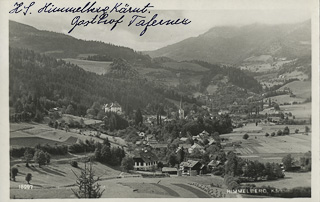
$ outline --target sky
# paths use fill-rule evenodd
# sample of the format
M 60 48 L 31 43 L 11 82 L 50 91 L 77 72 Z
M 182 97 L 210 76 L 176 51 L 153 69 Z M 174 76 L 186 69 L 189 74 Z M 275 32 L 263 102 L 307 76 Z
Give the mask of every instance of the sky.
M 38 9 L 45 5 L 46 2 L 52 2 L 57 6 L 61 7 L 66 6 L 72 6 L 76 7 L 85 5 L 89 0 L 54 0 L 50 1 L 34 0 L 35 4 L 30 10 L 31 14 L 23 15 L 21 12 L 17 14 L 9 14 L 9 19 L 29 25 L 41 30 L 47 30 L 67 34 L 80 39 L 100 41 L 113 44 L 132 48 L 137 51 L 154 50 L 180 41 L 190 37 L 195 37 L 206 32 L 211 28 L 217 26 L 241 26 L 255 23 L 272 24 L 278 24 L 302 22 L 311 18 L 310 11 L 312 6 L 311 1 L 305 0 L 205 0 L 186 0 L 182 1 L 168 0 L 132 0 L 122 1 L 127 3 L 133 7 L 142 7 L 149 3 L 154 6 L 149 13 L 145 13 L 146 19 L 151 19 L 154 14 L 158 14 L 157 19 L 173 20 L 186 18 L 192 22 L 187 25 L 176 25 L 149 27 L 144 36 L 138 36 L 145 27 L 127 26 L 132 17 L 132 14 L 126 14 L 122 24 L 118 24 L 114 31 L 110 31 L 111 25 L 89 25 L 86 27 L 81 26 L 77 27 L 69 34 L 68 31 L 72 28 L 71 21 L 79 14 L 62 13 L 47 14 L 41 13 L 36 13 Z M 108 6 L 112 7 L 118 2 L 123 2 L 120 0 L 99 0 L 96 5 L 103 7 Z M 95 14 L 81 14 L 80 19 L 87 20 L 91 20 Z M 119 18 L 119 14 L 113 13 L 108 18 Z M 13 8 L 14 1 L 12 1 L 8 8 Z M 24 1 L 26 5 L 32 1 Z

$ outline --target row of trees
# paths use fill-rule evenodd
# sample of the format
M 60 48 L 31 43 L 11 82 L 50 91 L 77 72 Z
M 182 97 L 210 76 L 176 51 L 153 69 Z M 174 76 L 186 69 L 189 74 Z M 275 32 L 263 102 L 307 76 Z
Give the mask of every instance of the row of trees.
M 249 181 L 251 180 L 253 181 L 266 179 L 264 180 L 272 180 L 284 177 L 284 173 L 283 173 L 280 165 L 275 163 L 269 163 L 264 164 L 257 161 L 253 161 L 245 160 L 236 156 L 236 154 L 232 152 L 229 152 L 227 156 L 227 160 L 224 168 L 225 170 L 225 175 L 236 176 L 241 177 L 245 180 Z

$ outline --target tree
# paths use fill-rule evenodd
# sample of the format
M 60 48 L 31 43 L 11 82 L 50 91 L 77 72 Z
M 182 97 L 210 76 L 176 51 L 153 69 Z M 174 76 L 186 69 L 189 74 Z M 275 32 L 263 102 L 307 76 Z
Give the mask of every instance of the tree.
M 41 165 L 45 165 L 47 161 L 45 153 L 41 150 L 37 149 L 35 152 L 34 157 L 34 161 L 39 164 L 39 167 L 41 167 Z
M 26 180 L 29 185 L 30 183 L 30 182 L 32 179 L 32 174 L 30 173 L 28 173 L 25 178 L 25 180 Z
M 33 157 L 32 152 L 30 148 L 26 148 L 25 152 L 24 153 L 24 157 L 26 161 L 26 167 L 29 167 L 29 163 Z
M 274 110 L 279 111 L 280 109 L 279 105 L 276 103 L 273 105 L 274 109 Z
M 290 134 L 290 130 L 289 130 L 288 126 L 286 126 L 283 131 L 283 135 L 289 135 Z
M 100 191 L 100 185 L 96 182 L 99 181 L 99 177 L 95 178 L 93 168 L 92 170 L 92 165 L 90 160 L 89 165 L 90 166 L 87 166 L 87 162 L 85 162 L 84 168 L 79 176 L 73 171 L 72 171 L 75 175 L 77 177 L 76 184 L 79 190 L 78 191 L 74 191 L 72 188 L 73 193 L 75 194 L 77 198 L 100 198 L 104 190 Z
M 248 134 L 244 134 L 243 136 L 243 140 L 244 138 L 245 140 L 249 138 L 249 135 Z
M 180 149 L 179 150 L 177 153 L 177 159 L 180 164 L 183 160 L 184 162 L 185 155 L 184 148 L 183 147 Z
M 47 152 L 45 152 L 46 164 L 49 164 L 51 159 L 51 155 Z
M 305 131 L 306 133 L 310 132 L 310 128 L 307 126 L 305 126 Z
M 121 167 L 124 171 L 128 172 L 129 170 L 133 170 L 134 168 L 134 162 L 133 158 L 129 157 L 124 157 L 121 162 Z
M 12 169 L 11 167 L 11 172 L 10 172 L 12 180 L 15 181 L 15 177 L 16 177 L 19 171 L 18 172 L 18 168 L 14 167 Z
M 284 133 L 280 130 L 277 131 L 277 136 L 280 136 Z
M 173 167 L 177 164 L 179 163 L 177 159 L 176 155 L 172 154 L 169 156 L 169 162 L 168 162 L 171 166 L 172 167 Z
M 138 109 L 135 114 L 135 124 L 138 125 L 143 123 L 143 119 L 142 114 L 140 109 Z
M 72 105 L 70 104 L 69 104 L 65 112 L 67 114 L 74 114 L 74 109 Z
M 292 165 L 293 159 L 291 156 L 291 154 L 286 155 L 288 156 L 283 157 L 282 162 L 284 166 L 284 167 L 286 170 L 290 170 Z

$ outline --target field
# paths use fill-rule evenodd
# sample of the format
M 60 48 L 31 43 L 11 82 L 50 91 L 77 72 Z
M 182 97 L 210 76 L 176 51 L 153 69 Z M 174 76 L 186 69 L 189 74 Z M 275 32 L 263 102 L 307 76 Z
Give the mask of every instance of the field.
M 197 72 L 201 72 L 208 71 L 208 69 L 197 64 L 186 62 L 166 62 L 162 64 L 163 67 L 175 70 L 185 70 Z
M 10 123 L 10 146 L 15 147 L 19 147 L 28 146 L 32 147 L 38 144 L 61 145 L 70 145 L 76 143 L 80 139 L 84 141 L 87 139 L 93 139 L 101 142 L 102 140 L 97 138 L 78 134 L 76 130 L 72 130 L 69 132 L 62 130 L 52 128 L 47 125 L 43 124 L 31 124 L 33 123 L 28 124 L 26 123 L 22 126 L 16 123 Z
M 302 119 L 309 120 L 311 117 L 312 116 L 311 111 L 311 102 L 308 103 L 291 105 L 284 105 L 280 106 L 280 109 L 282 113 L 287 113 L 291 112 L 293 116 L 295 116 L 296 119 Z M 259 113 L 261 114 L 269 113 L 273 113 L 275 112 L 271 112 L 272 108 L 267 108 L 269 109 L 264 109 L 264 110 Z M 289 100 L 284 99 L 283 101 L 289 102 Z
M 311 82 L 309 81 L 295 81 L 290 83 L 289 83 L 279 89 L 280 90 L 284 90 L 284 88 L 290 88 L 295 95 L 299 98 L 306 99 L 311 97 L 312 90 L 311 87 Z
M 100 75 L 104 74 L 108 72 L 110 68 L 110 64 L 113 62 L 106 62 L 96 61 L 82 60 L 78 59 L 66 58 L 67 59 L 62 59 L 73 64 L 78 65 L 78 66 L 86 71 L 93 72 Z
M 268 137 L 264 137 L 265 133 L 270 133 L 275 132 L 275 133 L 279 130 L 283 130 L 285 126 L 283 125 L 268 125 L 260 124 L 256 127 L 255 124 L 249 124 L 241 128 L 235 129 L 232 133 L 223 135 L 221 136 L 229 138 L 229 141 L 241 141 L 241 147 L 235 147 L 234 151 L 240 155 L 240 157 L 245 158 L 251 160 L 258 160 L 262 162 L 272 162 L 281 163 L 282 158 L 288 154 L 292 154 L 292 155 L 297 161 L 305 153 L 311 150 L 311 134 L 307 135 L 303 134 L 305 126 L 303 125 L 289 125 L 290 135 L 282 136 Z M 246 133 L 250 136 L 246 141 L 242 137 Z M 296 134 L 294 133 L 295 129 L 299 129 L 300 133 Z
M 270 186 L 281 189 L 283 188 L 292 189 L 290 188 L 301 187 L 311 187 L 311 172 L 302 173 L 286 172 L 285 171 L 285 175 L 284 179 L 277 180 L 273 181 L 264 181 L 251 183 L 254 184 L 259 187 L 264 186 Z
M 174 197 L 193 198 L 209 198 L 209 195 L 195 186 L 190 184 L 192 182 L 200 183 L 204 185 L 209 185 L 214 182 L 216 184 L 223 184 L 223 178 L 214 176 L 185 176 L 181 177 L 173 176 L 165 178 L 134 178 L 130 177 L 122 178 L 120 177 L 122 172 L 99 163 L 93 163 L 93 168 L 95 172 L 95 176 L 101 177 L 99 183 L 105 191 L 102 196 L 102 198 L 126 198 L 130 197 L 135 198 L 170 198 Z M 19 170 L 18 176 L 16 178 L 16 182 L 10 181 L 10 197 L 13 198 L 76 198 L 75 197 L 71 189 L 78 189 L 75 185 L 76 178 L 73 171 L 78 175 L 85 165 L 79 161 L 79 168 L 75 168 L 63 160 L 57 160 L 52 160 L 50 164 L 39 168 L 38 165 L 31 163 L 29 168 L 25 167 L 25 163 L 16 163 L 15 165 Z M 17 187 L 22 184 L 26 184 L 24 178 L 27 173 L 31 173 L 32 175 L 31 185 L 33 185 L 33 190 L 22 190 Z M 227 191 L 223 188 L 216 188 L 218 192 L 222 191 L 225 195 Z M 235 195 L 228 195 L 228 197 L 235 197 Z

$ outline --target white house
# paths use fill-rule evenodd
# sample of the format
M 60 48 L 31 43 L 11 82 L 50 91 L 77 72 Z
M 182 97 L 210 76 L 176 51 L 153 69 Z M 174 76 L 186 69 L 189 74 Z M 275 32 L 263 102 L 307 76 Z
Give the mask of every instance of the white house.
M 105 112 L 112 112 L 121 114 L 122 112 L 122 107 L 116 102 L 108 104 L 106 104 L 104 106 Z

